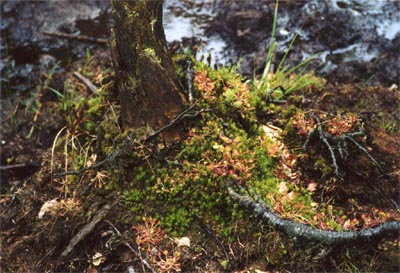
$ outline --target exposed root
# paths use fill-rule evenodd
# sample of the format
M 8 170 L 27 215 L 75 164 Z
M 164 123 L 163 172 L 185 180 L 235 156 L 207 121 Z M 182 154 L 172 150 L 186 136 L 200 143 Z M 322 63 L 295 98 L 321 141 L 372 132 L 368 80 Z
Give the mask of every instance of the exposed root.
M 189 107 L 178 115 L 169 123 L 163 126 L 159 129 L 152 132 L 144 136 L 140 137 L 138 141 L 135 140 L 128 135 L 127 138 L 121 145 L 106 157 L 106 158 L 92 166 L 86 167 L 79 170 L 73 171 L 68 171 L 54 174 L 54 177 L 62 177 L 68 175 L 79 175 L 86 171 L 94 169 L 98 169 L 107 163 L 113 163 L 117 161 L 117 159 L 121 158 L 127 155 L 130 155 L 134 145 L 134 143 L 141 147 L 146 143 L 167 129 L 179 123 L 183 120 L 189 118 L 194 118 L 200 115 L 201 113 L 213 111 L 213 109 L 206 109 L 202 108 L 198 110 L 194 110 L 197 103 L 196 101 Z M 57 134 L 57 138 L 58 136 L 65 127 Z M 54 150 L 54 144 L 53 146 L 53 152 Z
M 337 231 L 321 230 L 305 224 L 295 222 L 291 220 L 283 219 L 279 216 L 270 210 L 268 206 L 261 200 L 254 201 L 247 192 L 240 194 L 234 191 L 230 185 L 228 191 L 232 199 L 239 204 L 252 212 L 259 217 L 265 223 L 272 226 L 278 230 L 283 232 L 292 237 L 300 238 L 304 238 L 308 240 L 320 242 L 328 245 L 339 244 L 344 244 L 354 242 L 369 242 L 383 238 L 398 237 L 400 234 L 400 222 L 398 221 L 387 222 L 373 228 L 355 231 Z

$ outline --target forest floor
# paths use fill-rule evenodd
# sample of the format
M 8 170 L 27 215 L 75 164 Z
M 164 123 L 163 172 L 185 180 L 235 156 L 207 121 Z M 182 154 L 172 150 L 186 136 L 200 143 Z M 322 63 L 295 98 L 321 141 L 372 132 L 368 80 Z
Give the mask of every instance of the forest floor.
M 98 38 L 100 29 L 107 34 L 106 14 L 109 6 L 107 1 L 84 2 L 84 10 L 76 0 L 58 3 L 56 8 L 49 2 L 10 1 L 2 5 L 2 31 L 7 37 L 10 56 L 2 56 L 1 69 L 2 75 L 1 114 L 0 263 L 0 272 L 218 272 L 400 272 L 400 239 L 390 238 L 375 242 L 328 246 L 295 239 L 273 229 L 249 213 L 237 211 L 225 191 L 204 194 L 229 201 L 221 206 L 203 208 L 203 212 L 179 215 L 180 210 L 170 213 L 174 218 L 163 218 L 154 207 L 171 200 L 153 200 L 156 205 L 151 206 L 152 191 L 147 199 L 136 192 L 124 193 L 134 187 L 126 182 L 116 186 L 118 170 L 89 169 L 78 174 L 57 177 L 57 173 L 80 169 L 101 162 L 102 158 L 96 158 L 98 131 L 107 108 L 113 115 L 115 99 L 112 93 L 114 79 L 110 54 L 103 40 L 83 42 L 68 38 L 53 37 L 44 39 L 39 27 L 50 19 L 53 23 L 48 31 L 77 32 L 75 28 L 94 24 L 94 31 L 85 34 Z M 347 26 L 347 17 L 340 12 L 329 15 L 332 20 L 317 21 L 317 16 L 306 17 L 300 12 L 305 3 L 287 1 L 290 18 L 299 18 L 311 26 L 309 31 L 318 43 L 311 46 L 309 40 L 299 46 L 300 50 L 334 44 L 340 47 L 360 37 L 363 43 L 373 43 L 384 53 L 366 65 L 356 62 L 339 63 L 336 71 L 328 73 L 326 87 L 290 94 L 283 104 L 270 104 L 256 119 L 260 125 L 284 132 L 270 149 L 271 154 L 291 151 L 274 172 L 281 182 L 276 185 L 279 194 L 270 200 L 275 211 L 283 217 L 328 230 L 357 230 L 374 227 L 386 221 L 400 221 L 398 206 L 400 202 L 400 94 L 398 78 L 398 36 L 390 41 L 362 36 L 369 24 L 332 28 L 332 21 Z M 243 54 L 243 71 L 247 76 L 264 68 L 266 51 L 259 44 L 265 43 L 270 31 L 265 31 L 265 19 L 273 16 L 273 0 L 269 4 L 272 8 L 261 11 L 258 5 L 234 5 L 234 1 L 226 1 L 208 31 L 228 38 Z M 307 139 L 308 132 L 317 126 L 315 115 L 320 119 L 324 128 L 333 135 L 349 132 L 357 123 L 365 134 L 356 139 L 365 151 L 349 142 L 343 147 L 334 145 L 338 168 L 343 178 L 337 180 L 328 147 L 319 141 L 318 133 Z M 213 163 L 214 175 L 254 174 L 232 152 L 232 158 Z M 291 193 L 297 194 L 290 185 L 290 180 L 312 197 L 311 208 L 317 202 L 322 209 L 306 219 L 307 211 L 293 204 Z M 212 140 L 220 142 L 205 144 L 216 150 L 225 152 L 241 145 L 221 134 Z M 201 136 L 195 121 L 185 123 L 182 141 Z M 127 164 L 134 181 L 148 180 L 135 164 Z M 165 157 L 175 158 L 182 148 L 178 144 L 170 149 Z M 100 98 L 81 77 L 95 85 L 102 94 Z M 174 230 L 176 222 L 185 223 L 187 232 Z M 301 52 L 289 55 L 289 61 L 295 63 Z M 141 146 L 139 152 L 154 152 L 153 147 Z M 178 207 L 189 201 L 183 198 L 176 201 Z M 223 164 L 229 160 L 237 174 Z M 152 170 L 153 161 L 142 161 Z M 68 16 L 72 16 L 75 26 L 69 25 Z M 15 20 L 17 9 L 24 15 Z M 96 24 L 85 18 L 99 18 Z M 340 148 L 347 154 L 340 159 Z M 302 146 L 308 141 L 307 149 L 303 153 Z M 31 35 L 27 38 L 26 29 L 32 30 Z M 185 41 L 190 48 L 193 39 Z M 192 164 L 188 159 L 178 163 Z M 211 86 L 217 84 L 203 78 Z M 63 65 L 59 66 L 56 60 L 63 60 Z M 254 65 L 254 50 L 258 51 Z M 287 24 L 299 23 L 294 19 Z M 248 165 L 255 163 L 246 158 Z
M 260 231 L 265 230 L 266 234 L 260 235 L 258 245 L 253 240 L 230 242 L 207 230 L 207 226 L 200 220 L 191 231 L 191 237 L 172 238 L 155 219 L 144 215 L 132 216 L 132 212 L 123 201 L 119 201 L 108 215 L 73 246 L 67 256 L 63 256 L 74 235 L 83 230 L 86 224 L 93 220 L 95 213 L 104 209 L 98 200 L 91 200 L 90 187 L 103 188 L 110 177 L 99 178 L 96 182 L 88 182 L 84 175 L 72 185 L 53 176 L 55 172 L 73 168 L 67 161 L 67 146 L 56 144 L 56 139 L 66 138 L 89 120 L 80 120 L 84 115 L 77 110 L 74 117 L 66 115 L 62 107 L 72 109 L 84 97 L 96 97 L 86 85 L 72 74 L 78 70 L 97 86 L 109 86 L 112 81 L 110 74 L 110 61 L 107 52 L 99 51 L 74 63 L 61 73 L 48 71 L 38 75 L 37 93 L 27 101 L 3 101 L 2 123 L 2 182 L 0 203 L 1 231 L 1 266 L 3 272 L 85 271 L 90 272 L 110 271 L 149 272 L 181 271 L 186 272 L 260 272 L 287 270 L 347 271 L 350 267 L 354 271 L 399 271 L 398 240 L 372 247 L 361 254 L 369 260 L 364 259 L 357 264 L 357 254 L 348 253 L 336 261 L 337 255 L 343 248 L 333 250 L 323 259 L 315 258 L 311 265 L 293 260 L 298 254 L 287 254 L 285 251 L 299 251 L 290 240 L 260 224 Z M 352 159 L 340 167 L 347 171 L 345 184 L 337 184 L 335 191 L 325 188 L 333 199 L 343 199 L 342 207 L 357 215 L 350 224 L 356 227 L 368 227 L 365 221 L 380 220 L 369 215 L 375 211 L 385 214 L 384 220 L 399 220 L 399 216 L 391 202 L 398 202 L 400 176 L 399 169 L 400 135 L 398 109 L 400 100 L 398 87 L 369 86 L 358 84 L 340 84 L 334 83 L 316 91 L 304 93 L 298 106 L 306 113 L 312 111 L 334 117 L 353 113 L 362 123 L 362 127 L 366 134 L 364 141 L 371 155 L 393 179 L 379 180 L 380 172 L 366 156 L 349 155 Z M 316 181 L 324 173 L 306 159 L 298 167 L 304 176 Z M 69 101 L 64 99 L 67 95 L 49 91 L 48 87 L 62 91 L 67 82 L 73 86 L 77 95 Z M 273 112 L 259 118 L 277 126 L 282 126 L 281 117 Z M 289 244 L 280 248 L 287 249 L 277 257 L 270 251 L 278 251 L 268 246 L 273 239 L 273 244 Z M 154 240 L 155 247 L 140 249 L 140 240 Z M 118 193 L 108 191 L 103 201 L 115 199 Z M 324 149 L 313 141 L 310 146 L 313 150 Z M 353 245 L 346 250 L 356 252 Z M 84 217 L 79 216 L 82 209 L 85 210 Z M 116 219 L 131 219 L 124 223 Z M 76 137 L 76 145 L 82 145 Z M 88 149 L 83 144 L 79 149 Z M 243 225 L 252 225 L 244 221 Z M 306 255 L 319 256 L 314 253 Z M 294 143 L 287 143 L 288 147 Z

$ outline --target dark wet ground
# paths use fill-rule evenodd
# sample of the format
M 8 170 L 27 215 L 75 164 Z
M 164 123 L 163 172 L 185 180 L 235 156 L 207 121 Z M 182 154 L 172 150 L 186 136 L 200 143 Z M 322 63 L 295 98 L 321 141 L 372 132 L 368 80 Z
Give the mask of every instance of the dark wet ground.
M 0 135 L 14 135 L 15 131 L 27 137 L 33 125 L 23 121 L 19 126 L 9 126 L 12 121 L 24 117 L 18 114 L 24 106 L 32 105 L 39 96 L 44 101 L 54 99 L 54 94 L 48 90 L 44 95 L 36 93 L 38 84 L 43 84 L 47 72 L 58 64 L 54 70 L 57 80 L 53 79 L 53 87 L 62 88 L 64 72 L 74 61 L 92 54 L 108 54 L 107 40 L 112 23 L 109 1 L 15 1 L 1 1 L 0 50 L 2 128 Z M 354 0 L 316 1 L 289 1 L 281 1 L 278 17 L 276 39 L 279 44 L 276 56 L 277 61 L 283 56 L 294 32 L 299 35 L 288 57 L 287 63 L 295 64 L 315 53 L 319 54 L 313 66 L 318 74 L 322 75 L 332 82 L 379 84 L 387 88 L 395 84 L 399 85 L 400 57 L 400 1 L 384 1 L 380 2 L 368 1 L 362 3 Z M 271 32 L 275 5 L 275 0 L 255 1 L 169 0 L 165 2 L 164 21 L 167 39 L 175 52 L 181 52 L 186 48 L 198 51 L 197 58 L 211 53 L 211 63 L 237 63 L 238 59 L 243 59 L 239 71 L 253 78 L 253 72 L 262 73 Z M 8 160 L 3 151 L 1 161 L 4 165 Z M 49 135 L 57 129 L 47 131 Z M 84 37 L 79 41 L 76 37 Z
M 79 42 L 73 39 L 63 39 L 59 37 L 47 35 L 44 33 L 58 33 L 82 35 L 93 37 L 103 36 L 108 33 L 109 27 L 106 23 L 110 13 L 108 1 L 2 1 L 1 8 L 1 60 L 0 64 L 2 92 L 2 99 L 8 94 L 16 91 L 21 93 L 28 92 L 34 86 L 35 72 L 40 71 L 40 67 L 46 68 L 51 67 L 58 61 L 65 66 L 73 60 L 84 56 L 87 49 L 92 50 L 100 45 L 93 43 Z
M 279 43 L 277 59 L 284 54 L 294 32 L 299 35 L 288 59 L 288 63 L 297 63 L 314 54 L 319 55 L 314 67 L 318 66 L 317 73 L 326 77 L 331 81 L 346 82 L 365 82 L 389 86 L 394 83 L 399 85 L 400 53 L 400 1 L 367 1 L 363 3 L 353 0 L 319 1 L 315 0 L 303 1 L 281 1 L 278 18 L 276 39 Z M 64 66 L 77 58 L 84 56 L 87 51 L 100 47 L 106 49 L 104 42 L 85 42 L 48 35 L 46 33 L 74 35 L 84 35 L 93 39 L 100 38 L 107 39 L 111 25 L 109 1 L 62 1 L 2 1 L 1 10 L 1 57 L 0 68 L 1 72 L 2 96 L 10 91 L 27 92 L 32 86 L 34 72 L 41 66 L 48 66 L 60 60 Z M 217 62 L 227 63 L 231 62 L 235 64 L 241 57 L 242 63 L 239 71 L 250 76 L 262 70 L 271 33 L 275 0 L 257 1 L 186 1 L 167 0 L 165 6 L 165 23 L 167 40 L 184 47 L 204 47 L 204 54 L 210 51 Z
M 276 39 L 279 43 L 277 59 L 284 54 L 294 33 L 299 35 L 292 49 L 287 63 L 297 63 L 314 54 L 318 54 L 317 59 L 320 66 L 317 70 L 318 74 L 322 75 L 332 82 L 365 82 L 389 86 L 394 83 L 399 85 L 400 19 L 400 1 L 366 1 L 362 2 L 349 0 L 339 1 L 309 1 L 281 1 L 277 24 Z M 231 1 L 224 1 L 219 3 L 218 8 L 219 13 L 213 21 L 207 32 L 213 35 L 217 34 L 227 40 L 230 47 L 243 59 L 242 72 L 251 75 L 254 69 L 259 72 L 263 67 L 272 26 L 273 10 L 275 1 L 246 1 L 246 3 Z
M 67 73 L 71 71 L 75 61 L 86 57 L 88 53 L 107 56 L 109 48 L 102 38 L 107 40 L 111 23 L 109 1 L 10 1 L 1 1 L 1 59 L 0 63 L 1 79 L 1 166 L 14 166 L 9 169 L 1 169 L 2 179 L 1 195 L 12 193 L 33 173 L 39 169 L 43 152 L 50 148 L 56 134 L 62 126 L 61 118 L 46 112 L 46 106 L 40 109 L 41 115 L 36 119 L 25 110 L 38 99 L 42 105 L 57 99 L 54 93 L 41 91 L 36 87 L 43 84 L 49 69 L 60 62 L 51 83 L 54 88 L 61 90 Z M 324 1 L 320 0 L 300 1 L 287 0 L 281 2 L 280 7 L 276 38 L 279 43 L 277 59 L 284 54 L 293 33 L 297 32 L 299 36 L 288 58 L 288 63 L 295 63 L 314 53 L 321 53 L 314 65 L 320 65 L 316 72 L 324 76 L 332 83 L 367 83 L 381 86 L 367 90 L 356 86 L 344 87 L 337 85 L 321 105 L 321 109 L 337 111 L 335 105 L 343 105 L 352 111 L 363 112 L 365 105 L 372 105 L 371 123 L 378 129 L 370 132 L 371 146 L 378 149 L 377 157 L 384 162 L 386 156 L 394 159 L 388 163 L 389 170 L 396 170 L 399 159 L 394 150 L 398 148 L 399 114 L 395 111 L 399 98 L 398 88 L 387 89 L 394 84 L 399 85 L 400 1 L 367 1 L 363 4 L 353 0 Z M 172 48 L 177 51 L 187 48 L 203 47 L 199 54 L 206 54 L 211 49 L 214 63 L 236 63 L 240 57 L 243 61 L 239 71 L 252 77 L 254 70 L 258 73 L 262 71 L 272 26 L 275 0 L 257 1 L 188 1 L 168 0 L 165 9 L 166 34 Z M 85 41 L 57 36 L 57 34 L 80 35 L 101 40 Z M 380 112 L 381 107 L 387 109 L 382 113 L 388 115 L 391 123 L 382 125 L 385 121 Z M 381 130 L 380 126 L 389 126 L 389 130 Z M 372 94 L 367 100 L 362 97 Z M 108 57 L 101 57 L 109 62 Z M 360 103 L 365 100 L 364 106 Z

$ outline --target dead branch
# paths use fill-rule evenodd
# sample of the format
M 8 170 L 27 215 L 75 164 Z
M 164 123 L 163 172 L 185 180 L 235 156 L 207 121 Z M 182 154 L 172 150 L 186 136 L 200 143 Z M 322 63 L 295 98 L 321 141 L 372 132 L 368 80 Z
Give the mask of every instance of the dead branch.
M 121 239 L 125 246 L 129 248 L 133 253 L 133 254 L 138 255 L 143 267 L 143 272 L 145 272 L 144 267 L 144 266 L 153 273 L 155 273 L 155 272 L 146 259 L 143 258 L 140 250 L 140 246 L 138 246 L 138 251 L 135 250 L 127 241 L 121 233 L 111 222 L 107 221 L 106 221 L 116 232 L 117 236 Z
M 116 162 L 118 158 L 121 158 L 127 155 L 130 155 L 131 151 L 133 148 L 133 139 L 128 136 L 127 138 L 121 146 L 121 148 L 115 150 L 109 154 L 106 158 L 92 166 L 90 166 L 74 171 L 68 171 L 54 174 L 54 177 L 62 177 L 68 175 L 79 175 L 88 170 L 97 169 L 110 162 L 112 163 Z M 143 144 L 147 142 L 158 135 L 165 130 L 179 123 L 183 120 L 189 118 L 194 118 L 200 115 L 201 113 L 213 111 L 213 109 L 206 109 L 202 108 L 198 110 L 194 110 L 196 102 L 189 107 L 185 110 L 179 114 L 169 123 L 163 126 L 159 129 L 152 132 L 144 136 L 139 139 L 139 144 Z
M 91 90 L 93 94 L 98 95 L 99 95 L 99 93 L 98 89 L 90 80 L 85 77 L 80 73 L 76 71 L 72 73 L 74 74 L 73 75 L 81 81 Z
M 316 124 L 316 128 L 311 129 L 308 133 L 307 138 L 303 146 L 303 150 L 306 149 L 313 134 L 318 133 L 320 139 L 323 143 L 328 149 L 332 160 L 332 165 L 334 168 L 334 175 L 340 179 L 343 179 L 342 175 L 339 170 L 338 162 L 335 154 L 335 150 L 330 142 L 337 146 L 337 150 L 339 154 L 342 158 L 345 158 L 344 153 L 348 154 L 347 150 L 344 149 L 347 148 L 347 141 L 351 142 L 356 147 L 368 157 L 371 161 L 385 177 L 392 177 L 387 173 L 385 172 L 381 166 L 368 151 L 365 147 L 353 138 L 357 136 L 361 136 L 365 135 L 358 121 L 356 124 L 357 131 L 345 133 L 339 136 L 332 135 L 324 130 L 322 123 L 317 114 L 313 114 L 313 118 Z
M 233 190 L 230 185 L 227 189 L 232 199 L 239 204 L 252 212 L 257 216 L 265 223 L 287 234 L 292 237 L 300 238 L 304 238 L 308 240 L 320 242 L 328 245 L 337 244 L 343 244 L 355 242 L 368 242 L 382 238 L 398 237 L 400 234 L 400 222 L 398 221 L 387 222 L 373 228 L 355 231 L 337 231 L 321 230 L 305 224 L 294 222 L 294 221 L 282 218 L 270 210 L 263 204 L 253 200 L 248 193 L 239 194 Z
M 15 163 L 17 164 L 5 165 L 1 165 L 0 167 L 0 171 L 7 171 L 22 168 L 30 167 L 37 168 L 39 165 L 36 163 Z
M 68 171 L 60 173 L 56 173 L 55 172 L 54 177 L 59 178 L 68 175 L 77 175 L 81 174 L 86 171 L 94 169 L 97 169 L 106 164 L 109 160 L 108 156 L 107 158 L 99 162 L 94 165 L 82 168 L 82 169 L 74 171 Z
M 171 122 L 163 126 L 159 129 L 141 138 L 140 139 L 141 142 L 146 142 L 159 134 L 163 131 L 177 124 L 186 118 L 192 118 L 196 117 L 202 113 L 205 112 L 209 112 L 214 110 L 212 109 L 205 109 L 203 108 L 199 110 L 194 112 L 189 112 L 194 109 L 197 103 L 197 101 L 190 106 L 182 112 L 175 117 Z
M 68 34 L 59 32 L 53 32 L 43 31 L 41 32 L 45 35 L 57 37 L 61 38 L 70 39 L 76 40 L 84 42 L 92 42 L 102 44 L 107 44 L 107 39 L 90 37 L 85 35 Z
M 334 174 L 338 177 L 340 177 L 339 170 L 333 148 L 331 146 L 327 138 L 328 138 L 327 134 L 323 129 L 321 122 L 318 116 L 317 115 L 313 115 L 313 117 L 317 124 L 317 129 L 321 140 L 324 142 L 328 149 L 330 153 L 332 161 L 333 166 L 335 169 Z
M 359 144 L 354 138 L 350 136 L 344 135 L 344 138 L 349 140 L 360 150 L 366 154 L 366 155 L 373 163 L 379 170 L 384 176 L 389 177 L 391 176 L 385 172 L 381 166 L 372 156 L 368 151 L 368 150 Z
M 117 201 L 115 201 L 111 204 L 105 204 L 97 213 L 90 222 L 83 227 L 70 241 L 68 245 L 62 253 L 61 255 L 62 257 L 66 257 L 70 254 L 77 244 L 83 240 L 87 235 L 91 233 L 97 224 L 104 219 L 110 210 L 114 205 L 116 205 Z
M 198 222 L 200 227 L 208 236 L 214 240 L 224 253 L 226 259 L 229 260 L 229 256 L 228 253 L 225 248 L 221 242 L 215 235 L 215 234 L 212 229 L 211 229 L 205 224 L 203 220 L 199 215 L 196 214 L 194 215 Z

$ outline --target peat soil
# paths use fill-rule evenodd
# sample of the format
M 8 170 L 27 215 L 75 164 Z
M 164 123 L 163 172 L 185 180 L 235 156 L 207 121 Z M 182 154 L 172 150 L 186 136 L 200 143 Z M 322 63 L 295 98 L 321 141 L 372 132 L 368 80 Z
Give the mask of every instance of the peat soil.
M 78 81 L 71 74 L 83 67 L 89 50 L 92 58 L 92 66 L 107 70 L 112 66 L 107 46 L 102 39 L 107 38 L 110 21 L 109 3 L 105 1 L 76 2 L 44 1 L 6 1 L 1 3 L 1 129 L 0 133 L 1 163 L 0 215 L 1 245 L 0 269 L 4 272 L 81 271 L 85 269 L 92 270 L 89 254 L 96 248 L 104 248 L 109 238 L 104 233 L 113 228 L 104 224 L 82 242 L 76 256 L 67 261 L 60 259 L 60 253 L 83 224 L 82 219 L 64 216 L 54 219 L 38 220 L 38 213 L 45 202 L 58 197 L 59 192 L 51 183 L 49 154 L 56 135 L 65 125 L 65 118 L 52 108 L 58 99 L 56 94 L 42 87 L 46 85 L 61 91 L 66 79 Z M 311 94 L 304 100 L 303 109 L 325 111 L 333 114 L 354 113 L 361 118 L 366 134 L 366 143 L 371 154 L 394 179 L 386 188 L 391 188 L 390 195 L 398 203 L 400 175 L 400 135 L 399 44 L 400 34 L 388 39 L 374 35 L 367 39 L 361 26 L 348 23 L 349 18 L 355 17 L 348 9 L 334 10 L 316 5 L 312 11 L 320 16 L 312 16 L 305 1 L 287 1 L 283 4 L 288 25 L 299 22 L 308 32 L 307 38 L 301 35 L 297 48 L 289 57 L 289 63 L 301 60 L 305 52 L 325 51 L 328 45 L 331 53 L 326 56 L 332 65 L 316 71 L 328 79 L 329 83 L 325 89 Z M 213 8 L 219 12 L 205 31 L 208 36 L 219 35 L 231 46 L 226 50 L 244 58 L 240 70 L 247 75 L 262 71 L 266 53 L 266 42 L 271 31 L 274 1 L 250 1 L 242 2 L 222 1 Z M 365 181 L 370 184 L 376 183 L 377 174 L 370 170 L 370 163 L 353 161 L 354 169 L 360 170 L 353 175 L 353 186 L 344 188 L 347 195 L 354 195 L 354 191 L 365 187 Z M 371 51 L 378 52 L 375 57 L 366 61 L 353 60 L 345 62 L 336 60 L 344 55 L 336 49 L 349 47 L 355 41 L 360 41 L 369 46 Z M 129 249 L 122 252 L 120 247 L 118 252 L 108 251 L 107 261 L 97 268 L 98 271 L 127 271 Z M 201 257 L 202 261 L 193 261 L 186 270 L 223 272 L 224 270 L 215 259 L 216 251 L 209 247 L 207 254 Z M 382 268 L 387 271 L 399 271 L 398 254 L 385 255 Z M 237 262 L 239 273 L 249 268 L 263 269 L 260 261 L 255 258 L 246 262 L 244 257 L 243 262 Z M 80 40 L 44 34 L 44 30 L 49 33 L 80 34 L 101 40 Z M 197 46 L 198 39 L 188 39 L 183 45 L 190 47 Z M 391 12 L 398 15 L 399 7 L 394 0 L 393 5 Z M 117 210 L 111 217 L 123 217 L 124 210 Z M 287 38 L 283 31 L 276 38 Z M 99 86 L 107 82 L 94 82 Z M 53 66 L 60 60 L 60 66 Z M 49 70 L 54 69 L 50 78 Z

